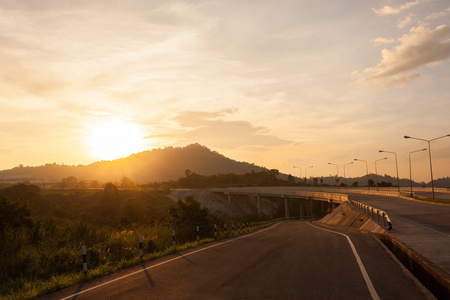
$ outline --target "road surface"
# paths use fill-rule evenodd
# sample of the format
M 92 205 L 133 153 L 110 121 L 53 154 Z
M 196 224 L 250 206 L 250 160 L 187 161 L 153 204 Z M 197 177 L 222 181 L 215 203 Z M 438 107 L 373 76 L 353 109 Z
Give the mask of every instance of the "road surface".
M 430 260 L 445 271 L 450 274 L 450 206 L 441 205 L 422 202 L 393 197 L 389 197 L 376 195 L 350 193 L 348 198 L 377 208 L 386 211 L 391 219 L 393 226 L 392 234 Z
M 409 299 L 427 299 L 425 294 L 413 278 L 400 266 L 374 237 L 354 232 L 337 233 L 317 227 L 304 221 L 285 221 L 251 234 L 209 244 L 166 257 L 95 280 L 48 295 L 41 299 Z

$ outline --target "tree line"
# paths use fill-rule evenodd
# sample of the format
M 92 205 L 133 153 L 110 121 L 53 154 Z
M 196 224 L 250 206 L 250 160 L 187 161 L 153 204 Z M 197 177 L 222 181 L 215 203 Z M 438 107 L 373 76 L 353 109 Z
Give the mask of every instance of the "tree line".
M 167 191 L 155 190 L 120 189 L 112 183 L 108 183 L 100 190 L 73 189 L 69 190 L 59 189 L 42 189 L 34 185 L 20 184 L 0 190 L 0 266 L 0 283 L 0 296 L 10 296 L 14 294 L 19 298 L 34 298 L 39 292 L 29 291 L 30 287 L 42 287 L 47 291 L 58 287 L 57 280 L 75 283 L 81 272 L 81 246 L 86 245 L 88 249 L 89 265 L 93 275 L 104 272 L 110 272 L 136 263 L 138 240 L 138 236 L 144 236 L 144 251 L 149 254 L 168 251 L 172 244 L 171 230 L 177 230 L 177 244 L 195 240 L 195 226 L 201 226 L 204 236 L 212 237 L 213 225 L 227 222 L 199 204 L 194 198 L 188 198 L 176 203 L 166 197 Z

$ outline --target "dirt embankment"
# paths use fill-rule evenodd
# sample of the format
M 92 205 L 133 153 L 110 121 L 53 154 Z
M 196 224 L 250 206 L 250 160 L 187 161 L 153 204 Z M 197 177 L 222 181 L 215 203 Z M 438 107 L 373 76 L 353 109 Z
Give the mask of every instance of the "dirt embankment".
M 236 218 L 244 218 L 250 215 L 257 213 L 257 207 L 254 199 L 247 196 L 237 196 L 233 195 L 229 199 L 226 194 L 216 193 L 206 190 L 197 190 L 177 189 L 171 191 L 168 195 L 168 197 L 175 201 L 182 200 L 189 196 L 191 196 L 203 206 L 223 217 Z
M 324 225 L 329 226 L 345 229 L 352 229 L 364 232 L 368 232 L 376 234 L 385 234 L 388 232 L 376 222 L 371 219 L 367 216 L 363 214 L 355 208 L 349 203 L 344 203 L 340 205 L 330 213 L 317 222 Z

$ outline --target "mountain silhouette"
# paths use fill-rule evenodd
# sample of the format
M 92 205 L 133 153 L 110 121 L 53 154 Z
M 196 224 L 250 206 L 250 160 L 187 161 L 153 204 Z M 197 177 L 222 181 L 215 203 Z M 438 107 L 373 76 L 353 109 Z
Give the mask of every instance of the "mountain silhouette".
M 0 171 L 0 181 L 8 181 L 15 182 L 19 181 L 42 182 L 56 182 L 70 176 L 74 176 L 79 180 L 120 181 L 123 177 L 127 177 L 139 184 L 162 181 L 176 180 L 181 177 L 185 176 L 185 171 L 188 170 L 202 175 L 225 174 L 231 173 L 242 174 L 253 171 L 260 171 L 266 169 L 246 162 L 239 162 L 226 157 L 197 143 L 182 147 L 170 147 L 154 149 L 131 155 L 127 157 L 109 161 L 101 161 L 86 165 L 71 166 L 67 165 L 60 165 L 55 163 L 34 167 L 28 167 L 20 166 L 10 169 Z
M 238 174 L 245 174 L 253 171 L 258 172 L 268 169 L 246 162 L 240 162 L 226 157 L 197 143 L 183 147 L 173 147 L 159 148 L 134 154 L 127 157 L 109 161 L 100 161 L 87 165 L 70 166 L 64 164 L 60 165 L 56 163 L 33 167 L 20 165 L 14 168 L 0 171 L 0 182 L 8 182 L 12 183 L 19 182 L 59 182 L 63 179 L 72 176 L 81 181 L 89 181 L 96 180 L 100 182 L 120 182 L 123 177 L 127 177 L 136 183 L 141 184 L 174 180 L 184 177 L 186 170 L 202 175 L 227 174 L 231 173 Z M 350 185 L 357 181 L 359 186 L 367 186 L 367 179 L 365 175 L 357 178 L 341 178 L 337 183 L 334 177 L 319 177 L 317 183 L 331 185 L 339 184 L 345 181 Z M 450 177 L 435 179 L 434 187 L 450 187 Z M 383 181 L 397 185 L 397 179 L 387 175 L 378 175 L 378 183 Z M 413 186 L 431 186 L 431 182 L 413 182 Z M 410 185 L 409 179 L 400 179 L 400 186 L 405 187 Z M 280 178 L 287 180 L 287 174 L 279 174 Z M 375 174 L 369 174 L 369 178 L 375 181 Z

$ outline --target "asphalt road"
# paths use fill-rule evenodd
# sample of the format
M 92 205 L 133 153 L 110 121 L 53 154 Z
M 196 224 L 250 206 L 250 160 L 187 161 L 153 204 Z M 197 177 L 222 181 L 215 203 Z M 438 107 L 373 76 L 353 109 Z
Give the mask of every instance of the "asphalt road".
M 41 299 L 379 299 L 426 299 L 425 295 L 416 283 L 373 236 L 352 232 L 344 232 L 349 238 L 344 235 L 318 228 L 304 221 L 286 221 L 260 231 L 243 236 L 209 244 L 166 257 L 95 280 L 48 295 Z M 360 264 L 356 258 L 360 256 Z
M 441 205 L 422 202 L 393 197 L 388 197 L 375 195 L 353 194 L 349 193 L 349 198 L 383 210 L 387 212 L 392 222 L 393 226 L 392 234 L 396 236 L 402 241 L 426 257 L 445 271 L 450 274 L 450 206 Z

